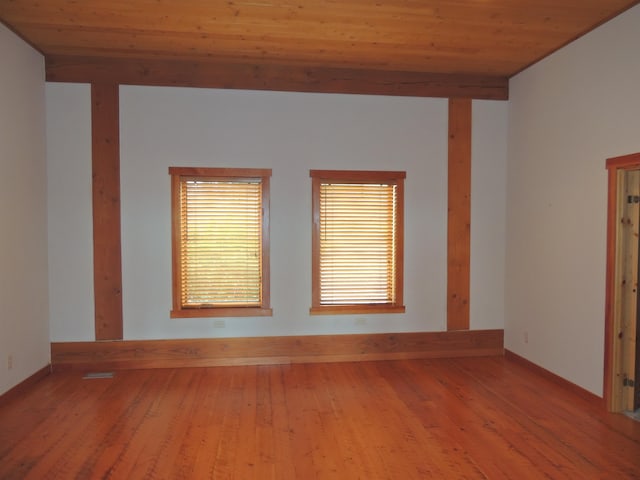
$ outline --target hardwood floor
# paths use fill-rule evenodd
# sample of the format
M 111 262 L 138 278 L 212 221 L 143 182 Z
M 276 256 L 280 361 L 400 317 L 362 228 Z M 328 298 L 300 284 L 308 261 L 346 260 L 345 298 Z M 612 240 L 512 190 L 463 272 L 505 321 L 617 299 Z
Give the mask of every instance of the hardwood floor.
M 609 479 L 640 478 L 640 423 L 622 415 L 607 414 L 595 403 L 504 357 L 479 358 L 171 369 L 117 371 L 113 379 L 82 379 L 79 372 L 56 372 L 33 386 L 23 395 L 0 405 L 0 479 L 7 479 L 278 479 L 514 479 Z

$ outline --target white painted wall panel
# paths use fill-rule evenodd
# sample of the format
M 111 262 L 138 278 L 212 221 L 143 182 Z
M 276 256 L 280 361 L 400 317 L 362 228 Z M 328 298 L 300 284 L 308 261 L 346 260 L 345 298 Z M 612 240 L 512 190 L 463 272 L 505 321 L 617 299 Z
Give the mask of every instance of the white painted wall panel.
M 121 88 L 123 244 L 123 291 L 126 338 L 157 338 L 313 334 L 442 330 L 445 324 L 446 266 L 446 144 L 447 132 L 446 101 L 383 97 L 137 87 Z M 226 328 L 215 328 L 213 319 L 169 319 L 171 274 L 170 260 L 169 166 L 253 167 L 272 168 L 271 199 L 271 283 L 273 318 L 227 318 Z M 311 185 L 309 169 L 407 170 L 406 186 L 405 286 L 406 315 L 367 315 L 365 325 L 357 325 L 355 316 L 310 316 L 311 269 Z
M 472 120 L 471 235 L 470 296 L 470 329 L 504 329 L 504 293 L 505 285 L 506 233 L 505 229 L 506 213 L 506 167 L 507 161 L 508 103 L 501 101 L 473 101 Z
M 640 7 L 635 7 L 515 77 L 510 82 L 508 186 L 507 195 L 507 254 L 505 343 L 507 348 L 598 395 L 602 394 L 603 366 L 607 178 L 605 168 L 606 158 L 640 151 L 640 54 Z
M 46 86 L 47 116 L 48 209 L 49 221 L 49 277 L 50 299 L 49 311 L 52 341 L 95 341 L 93 277 L 92 198 L 91 119 L 90 86 L 49 82 Z
M 44 70 L 44 58 L 0 23 L 0 170 L 0 224 L 2 228 L 0 235 L 0 304 L 3 310 L 0 319 L 0 395 L 48 364 L 50 360 L 48 316 L 46 190 Z

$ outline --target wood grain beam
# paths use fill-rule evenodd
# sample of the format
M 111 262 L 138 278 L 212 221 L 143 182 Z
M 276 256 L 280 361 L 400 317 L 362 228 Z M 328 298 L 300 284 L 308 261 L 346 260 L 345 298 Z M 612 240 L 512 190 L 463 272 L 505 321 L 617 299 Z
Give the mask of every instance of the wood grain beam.
M 232 365 L 252 365 L 402 359 L 482 356 L 503 354 L 503 330 L 483 330 L 455 332 L 426 332 L 375 334 L 230 338 L 124 341 L 104 342 L 71 342 L 50 344 L 53 369 L 121 369 L 195 367 Z
M 171 86 L 330 93 L 431 97 L 452 97 L 502 100 L 508 99 L 508 77 L 453 74 L 434 74 L 430 73 L 332 68 L 320 68 L 264 64 L 244 64 L 171 60 L 141 60 L 126 58 L 99 58 L 48 56 L 46 60 L 46 81 L 86 83 L 114 83 L 134 85 Z
M 448 175 L 448 220 L 447 279 L 447 330 L 468 330 L 470 323 L 469 313 L 470 281 L 470 235 L 471 213 L 471 123 L 472 103 L 470 99 L 449 99 L 449 148 Z
M 95 317 L 95 332 L 96 340 L 111 340 L 122 339 L 123 335 L 121 255 L 120 198 L 119 131 L 119 86 L 115 84 L 92 84 L 91 91 L 92 113 L 92 169 L 93 215 L 94 277 Z

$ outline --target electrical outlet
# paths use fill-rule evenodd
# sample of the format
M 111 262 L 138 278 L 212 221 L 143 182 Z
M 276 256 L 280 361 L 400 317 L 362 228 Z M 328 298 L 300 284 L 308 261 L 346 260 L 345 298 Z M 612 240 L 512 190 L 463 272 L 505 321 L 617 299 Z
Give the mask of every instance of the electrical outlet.
M 356 324 L 362 326 L 367 324 L 367 319 L 364 317 L 358 317 L 355 322 Z
M 529 339 L 528 334 L 529 333 L 525 331 L 523 336 L 524 338 L 524 343 L 527 344 L 528 344 Z
M 215 319 L 213 323 L 214 328 L 225 328 L 226 326 L 226 321 L 223 319 Z
M 7 358 L 7 366 L 8 370 L 11 370 L 13 367 L 13 355 L 11 354 L 9 354 Z

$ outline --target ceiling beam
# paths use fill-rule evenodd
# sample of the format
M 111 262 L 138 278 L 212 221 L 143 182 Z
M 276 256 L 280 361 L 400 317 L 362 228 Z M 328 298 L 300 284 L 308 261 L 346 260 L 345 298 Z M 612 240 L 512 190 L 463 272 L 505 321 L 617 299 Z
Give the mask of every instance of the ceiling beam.
M 54 82 L 90 83 L 112 83 L 134 85 L 194 87 L 327 93 L 360 94 L 427 97 L 487 99 L 508 100 L 508 78 L 492 76 L 350 69 L 342 68 L 322 68 L 264 64 L 246 64 L 173 60 L 142 60 L 126 58 L 114 58 L 46 56 L 46 80 Z

